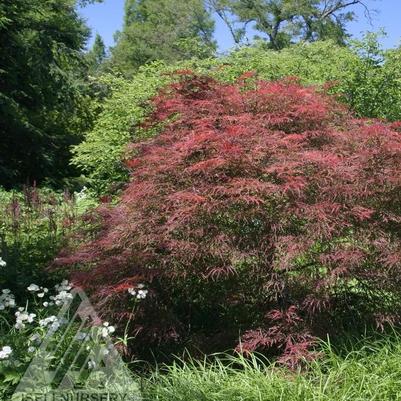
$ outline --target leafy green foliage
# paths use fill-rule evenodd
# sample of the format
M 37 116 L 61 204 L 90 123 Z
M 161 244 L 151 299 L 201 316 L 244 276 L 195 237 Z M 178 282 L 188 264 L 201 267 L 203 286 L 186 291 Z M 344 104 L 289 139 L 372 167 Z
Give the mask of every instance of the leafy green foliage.
M 401 72 L 400 68 L 401 58 L 401 48 L 387 50 L 383 50 L 379 43 L 380 35 L 367 33 L 363 41 L 353 41 L 351 49 L 358 57 L 351 59 L 347 69 L 347 74 L 342 82 L 338 86 L 338 92 L 343 98 L 350 108 L 356 112 L 358 116 L 384 118 L 392 121 L 401 120 Z
M 33 282 L 40 282 L 45 285 L 52 283 L 56 277 L 49 276 L 45 269 L 56 255 L 60 248 L 66 245 L 68 237 L 77 226 L 79 221 L 78 217 L 88 208 L 96 205 L 85 192 L 74 196 L 67 193 L 61 194 L 45 189 L 27 188 L 22 192 L 0 190 L 0 255 L 7 265 L 1 269 L 0 284 L 1 288 L 11 288 L 16 294 Z
M 214 28 L 214 22 L 206 10 L 201 0 L 126 0 L 125 11 L 125 22 L 122 32 L 117 35 L 117 45 L 112 51 L 112 61 L 114 66 L 127 75 L 132 75 L 142 64 L 157 60 L 162 60 L 170 63 L 194 57 L 203 58 L 213 55 L 216 47 L 215 42 L 211 39 Z
M 158 130 L 145 130 L 138 127 L 152 109 L 149 101 L 159 90 L 173 79 L 172 72 L 176 70 L 177 66 L 169 66 L 160 62 L 155 62 L 146 66 L 140 67 L 139 71 L 130 81 L 121 76 L 105 75 L 99 78 L 99 83 L 108 89 L 111 95 L 99 104 L 101 111 L 93 129 L 86 134 L 85 140 L 73 149 L 73 163 L 85 173 L 93 190 L 98 194 L 109 191 L 113 192 L 128 180 L 128 172 L 124 165 L 123 161 L 126 150 L 126 145 L 132 140 L 138 140 L 155 134 Z M 199 70 L 204 71 L 209 66 L 215 64 L 215 61 L 211 61 L 181 63 L 180 66 L 198 66 Z
M 128 175 L 122 164 L 122 159 L 126 145 L 133 136 L 131 128 L 145 117 L 149 109 L 147 102 L 149 97 L 168 81 L 167 77 L 161 76 L 158 72 L 160 63 L 144 68 L 129 82 L 120 76 L 107 75 L 103 76 L 98 80 L 113 94 L 101 104 L 101 111 L 93 129 L 86 134 L 85 140 L 73 149 L 73 163 L 83 171 L 89 180 L 91 187 L 99 194 L 103 192 L 112 184 L 114 189 L 127 180 Z
M 342 83 L 348 75 L 352 64 L 358 57 L 352 52 L 348 48 L 337 46 L 331 41 L 323 41 L 310 44 L 300 44 L 278 51 L 266 49 L 262 42 L 256 42 L 255 46 L 242 48 L 234 52 L 222 60 L 223 67 L 219 73 L 220 78 L 232 82 L 242 74 L 247 71 L 254 71 L 258 77 L 268 80 L 275 80 L 290 76 L 295 76 L 299 78 L 303 84 L 313 85 L 314 84 L 323 85 L 327 82 Z

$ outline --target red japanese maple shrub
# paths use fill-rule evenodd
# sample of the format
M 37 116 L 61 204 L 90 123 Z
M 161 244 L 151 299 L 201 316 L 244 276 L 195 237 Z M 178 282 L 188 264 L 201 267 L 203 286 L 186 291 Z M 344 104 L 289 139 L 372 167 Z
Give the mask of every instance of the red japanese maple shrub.
M 154 100 L 155 111 L 147 121 L 147 125 L 166 124 L 158 136 L 145 142 L 132 144 L 133 157 L 127 164 L 132 171 L 132 178 L 118 205 L 100 209 L 103 221 L 99 236 L 66 260 L 81 267 L 73 276 L 75 281 L 84 286 L 107 312 L 124 319 L 131 315 L 137 351 L 151 346 L 202 344 L 213 350 L 218 346 L 236 345 L 244 351 L 271 348 L 280 350 L 282 360 L 290 364 L 308 354 L 314 337 L 335 331 L 343 321 L 382 324 L 396 322 L 400 316 L 401 307 L 401 136 L 396 126 L 377 121 L 357 120 L 331 98 L 311 88 L 302 87 L 293 79 L 277 82 L 248 82 L 246 77 L 235 84 L 222 84 L 211 79 L 183 72 L 181 81 L 165 89 Z M 144 282 L 149 292 L 132 313 L 133 297 L 127 290 Z

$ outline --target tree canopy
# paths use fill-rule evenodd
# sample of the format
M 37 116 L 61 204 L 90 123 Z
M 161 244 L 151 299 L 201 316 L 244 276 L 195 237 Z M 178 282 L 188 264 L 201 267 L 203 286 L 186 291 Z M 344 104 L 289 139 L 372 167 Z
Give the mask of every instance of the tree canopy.
M 88 116 L 83 104 L 85 97 L 82 90 L 85 68 L 83 53 L 90 31 L 75 10 L 75 0 L 3 0 L 0 5 L 0 40 L 2 44 L 0 51 L 0 185 L 11 186 L 21 183 L 29 183 L 35 180 L 53 183 L 72 173 L 69 163 L 69 148 L 80 141 L 80 131 L 86 123 L 80 116 Z
M 94 43 L 91 49 L 87 54 L 87 59 L 89 66 L 89 73 L 98 73 L 106 59 L 107 55 L 107 50 L 104 42 L 101 36 L 97 33 L 95 37 Z
M 253 28 L 268 42 L 269 47 L 277 50 L 287 46 L 297 40 L 313 41 L 331 39 L 342 45 L 347 36 L 346 23 L 354 19 L 355 13 L 350 7 L 359 5 L 369 11 L 363 1 L 359 0 L 207 0 L 208 5 L 221 17 L 228 26 L 235 42 L 240 43 L 246 32 L 248 24 L 253 24 Z
M 125 17 L 123 30 L 116 35 L 117 44 L 112 51 L 113 64 L 126 74 L 131 74 L 137 70 L 139 66 L 151 61 L 160 60 L 173 62 L 193 57 L 204 58 L 214 54 L 216 44 L 212 38 L 214 27 L 214 22 L 211 16 L 207 11 L 202 0 L 126 0 L 125 7 Z

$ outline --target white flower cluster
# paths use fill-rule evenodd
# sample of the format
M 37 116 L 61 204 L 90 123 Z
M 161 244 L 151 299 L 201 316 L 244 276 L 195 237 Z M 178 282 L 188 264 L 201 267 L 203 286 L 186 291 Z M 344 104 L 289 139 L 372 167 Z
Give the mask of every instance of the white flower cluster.
M 136 297 L 136 299 L 145 299 L 148 293 L 148 290 L 145 289 L 145 285 L 143 284 L 138 284 L 136 288 L 129 288 L 128 291 L 129 294 Z
M 5 309 L 9 307 L 10 308 L 14 308 L 16 305 L 14 296 L 9 289 L 3 289 L 1 294 L 0 297 L 0 311 Z
M 5 267 L 7 265 L 6 261 L 3 260 L 1 256 L 0 257 L 0 267 Z
M 69 280 L 63 280 L 63 281 L 60 285 L 56 285 L 55 288 L 58 292 L 59 293 L 55 296 L 50 296 L 49 298 L 58 306 L 64 305 L 69 301 L 67 300 L 73 299 L 73 295 L 69 292 L 72 288 L 72 287 L 68 281 Z
M 43 298 L 44 297 L 47 292 L 48 294 L 48 289 L 44 287 L 39 287 L 39 286 L 35 284 L 31 284 L 28 288 L 27 286 L 28 291 L 34 293 L 38 293 L 36 294 L 39 298 Z
M 50 301 L 43 302 L 43 306 L 46 307 L 55 305 L 60 306 L 65 304 L 69 300 L 73 298 L 73 295 L 69 291 L 73 288 L 67 280 L 63 280 L 61 284 L 55 286 L 55 288 L 58 293 L 55 295 L 49 297 Z M 44 287 L 40 287 L 35 284 L 31 284 L 27 289 L 32 293 L 36 293 L 37 297 L 42 298 L 50 291 Z
M 7 346 L 3 346 L 1 350 L 0 351 L 0 360 L 8 359 L 12 352 L 12 351 L 11 347 Z
M 65 319 L 58 319 L 55 315 L 48 317 L 39 321 L 39 325 L 42 327 L 47 328 L 49 327 L 54 331 L 58 330 L 61 325 L 66 323 L 68 321 Z
M 101 334 L 103 338 L 105 338 L 109 336 L 111 334 L 115 332 L 115 328 L 112 326 L 110 326 L 108 322 L 104 322 L 103 325 L 103 327 L 101 329 Z
M 36 314 L 32 313 L 28 313 L 26 309 L 22 307 L 21 306 L 15 314 L 16 318 L 16 322 L 15 327 L 16 328 L 20 330 L 26 327 L 26 323 L 33 323 L 35 316 L 36 318 Z
M 55 290 L 57 291 L 56 295 L 50 296 L 48 301 L 43 302 L 43 306 L 47 307 L 51 305 L 55 305 L 60 306 L 65 304 L 69 300 L 73 298 L 73 296 L 70 291 L 72 287 L 68 281 L 64 280 L 61 284 L 55 286 Z M 29 313 L 26 307 L 20 307 L 16 313 L 15 311 L 16 322 L 14 326 L 16 329 L 20 330 L 25 328 L 27 324 L 34 322 L 36 315 L 35 313 Z M 12 308 L 16 307 L 16 302 L 14 296 L 9 289 L 3 289 L 0 294 L 0 312 L 8 308 Z M 30 284 L 27 288 L 28 291 L 41 299 L 47 295 L 49 291 L 47 288 L 39 286 L 36 284 Z M 46 327 L 51 326 L 52 330 L 57 330 L 63 322 L 57 320 L 56 316 L 50 316 L 49 318 L 43 319 L 39 322 L 41 327 Z
M 60 292 L 64 291 L 67 292 L 71 290 L 72 289 L 72 285 L 70 284 L 68 280 L 63 280 L 61 284 L 59 285 L 55 285 L 55 289 Z

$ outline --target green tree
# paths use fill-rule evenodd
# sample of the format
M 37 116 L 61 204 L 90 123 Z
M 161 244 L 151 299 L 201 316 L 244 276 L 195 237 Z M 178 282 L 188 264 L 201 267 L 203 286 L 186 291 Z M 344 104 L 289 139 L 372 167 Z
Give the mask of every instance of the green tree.
M 201 0 L 126 0 L 125 7 L 125 17 L 123 30 L 116 35 L 117 44 L 112 51 L 113 64 L 126 74 L 129 75 L 136 71 L 138 67 L 148 62 L 159 60 L 170 62 L 196 57 L 205 58 L 213 55 L 216 45 L 212 38 L 214 27 L 214 22 Z
M 80 141 L 80 133 L 86 128 L 88 113 L 88 97 L 85 93 L 84 79 L 86 70 L 83 51 L 90 31 L 77 13 L 75 0 L 2 0 L 0 4 L 0 113 L 0 185 L 10 187 L 34 181 L 55 184 L 60 183 L 65 176 L 71 175 L 74 171 L 69 164 L 70 154 L 69 148 Z
M 312 41 L 330 39 L 339 44 L 343 44 L 348 35 L 345 28 L 346 23 L 354 19 L 355 14 L 350 6 L 361 6 L 369 13 L 367 6 L 360 0 L 207 0 L 207 4 L 220 16 L 227 25 L 236 43 L 240 43 L 245 34 L 248 24 L 253 23 L 253 28 L 262 34 L 263 38 L 267 40 L 269 47 L 277 50 L 287 46 L 297 40 Z
M 99 72 L 107 56 L 107 52 L 106 47 L 103 40 L 101 36 L 97 32 L 95 39 L 92 49 L 88 52 L 87 57 L 90 72 L 95 73 Z

